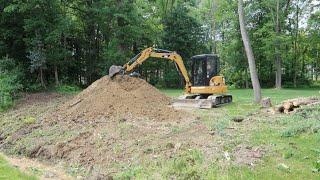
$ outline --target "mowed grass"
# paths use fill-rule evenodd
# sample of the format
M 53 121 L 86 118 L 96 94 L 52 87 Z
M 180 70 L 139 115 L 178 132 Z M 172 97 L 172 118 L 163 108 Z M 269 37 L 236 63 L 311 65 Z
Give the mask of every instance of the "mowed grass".
M 233 102 L 234 103 L 210 110 L 195 110 L 194 112 L 201 116 L 206 125 L 213 128 L 217 133 L 216 136 L 220 136 L 224 141 L 224 146 L 227 147 L 229 152 L 238 145 L 245 143 L 245 145 L 252 147 L 259 147 L 265 151 L 262 161 L 253 167 L 246 165 L 240 165 L 229 163 L 220 163 L 226 160 L 213 160 L 211 164 L 203 164 L 199 161 L 194 165 L 182 165 L 182 167 L 172 167 L 175 161 L 181 161 L 186 157 L 182 156 L 172 162 L 165 163 L 164 168 L 172 169 L 177 168 L 176 172 L 172 172 L 174 177 L 184 177 L 198 179 L 291 179 L 320 179 L 320 105 L 306 108 L 302 111 L 295 114 L 287 115 L 251 115 L 260 109 L 259 105 L 253 103 L 253 91 L 250 89 L 232 89 L 228 91 L 233 97 Z M 314 89 L 283 89 L 279 90 L 273 89 L 263 89 L 262 92 L 263 97 L 270 97 L 273 105 L 278 104 L 285 100 L 299 97 L 320 96 L 320 88 Z M 162 92 L 171 97 L 177 97 L 183 93 L 183 90 L 165 89 Z M 232 116 L 241 116 L 250 118 L 241 123 L 232 122 Z M 232 133 L 224 133 L 228 127 L 237 127 Z M 244 138 L 238 134 L 246 134 Z M 233 158 L 238 154 L 232 154 Z M 197 158 L 198 156 L 190 158 Z
M 0 155 L 0 180 L 36 180 L 37 178 L 33 176 L 28 175 L 24 173 L 23 173 L 16 168 L 11 165 Z
M 262 96 L 265 97 L 270 97 L 273 101 L 275 104 L 279 103 L 284 100 L 292 98 L 302 97 L 313 96 L 320 96 L 320 88 L 307 88 L 303 89 L 262 89 Z M 231 94 L 235 103 L 247 103 L 252 104 L 253 96 L 253 90 L 251 89 L 230 89 L 227 94 Z M 183 90 L 181 89 L 159 89 L 168 96 L 173 97 L 177 97 L 183 94 Z
M 233 97 L 233 103 L 223 106 L 224 110 L 227 111 L 227 114 L 233 116 L 243 115 L 247 115 L 248 113 L 256 111 L 259 107 L 259 106 L 253 103 L 253 90 L 251 89 L 230 89 L 227 94 L 231 94 Z M 320 88 L 307 88 L 305 89 L 279 89 L 281 90 L 275 89 L 262 89 L 262 97 L 270 97 L 273 105 L 275 105 L 280 103 L 285 100 L 300 97 L 316 96 L 320 96 Z M 183 90 L 179 89 L 159 89 L 168 96 L 173 97 L 178 97 L 183 94 Z

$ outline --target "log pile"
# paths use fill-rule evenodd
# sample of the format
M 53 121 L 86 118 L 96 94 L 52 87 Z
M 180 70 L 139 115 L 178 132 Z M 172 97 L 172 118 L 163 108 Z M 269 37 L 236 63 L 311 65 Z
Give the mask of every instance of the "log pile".
M 296 109 L 301 107 L 302 106 L 310 106 L 318 104 L 320 104 L 320 97 L 305 97 L 307 98 L 302 98 L 290 99 L 282 102 L 282 104 L 278 105 L 277 104 L 274 108 L 273 106 L 273 112 L 276 113 L 285 113 L 287 114 L 291 112 L 295 112 Z

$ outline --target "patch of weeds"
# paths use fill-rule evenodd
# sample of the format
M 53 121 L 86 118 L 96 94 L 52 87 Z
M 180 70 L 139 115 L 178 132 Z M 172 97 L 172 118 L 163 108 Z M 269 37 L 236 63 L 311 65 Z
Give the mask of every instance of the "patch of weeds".
M 116 154 L 118 154 L 122 152 L 123 148 L 121 144 L 116 144 L 113 149 L 113 152 Z
M 202 175 L 206 176 L 202 179 L 223 179 L 219 176 L 218 171 L 219 173 L 219 165 L 215 163 L 211 163 L 208 168 L 208 169 L 205 174 Z
M 319 124 L 319 120 L 316 120 L 318 119 L 313 117 L 319 115 L 319 112 L 317 111 L 310 111 L 309 113 L 308 109 L 304 109 L 302 112 L 289 116 L 283 119 L 287 122 L 286 126 L 287 126 L 285 130 L 281 132 L 281 137 L 291 137 L 299 135 L 303 133 L 309 132 L 310 133 L 316 133 L 318 132 L 320 128 Z M 300 114 L 308 111 L 308 117 L 302 117 Z
M 305 132 L 310 128 L 306 126 L 299 127 L 301 126 L 296 126 L 298 127 L 291 127 L 282 132 L 281 137 L 292 137 L 300 134 Z
M 118 174 L 117 174 L 112 178 L 117 179 L 124 180 L 124 179 L 128 180 L 131 179 L 136 178 L 144 174 L 143 168 L 140 166 L 133 166 L 135 167 L 131 167 L 125 170 Z
M 277 169 L 283 172 L 285 172 L 289 173 L 291 171 L 289 166 L 286 165 L 286 164 L 280 163 L 282 164 L 278 164 Z
M 54 90 L 59 93 L 64 94 L 75 94 L 80 92 L 81 90 L 82 89 L 77 86 L 73 85 L 61 85 L 57 87 L 56 86 Z
M 320 159 L 318 160 L 315 162 L 314 163 L 314 167 L 313 165 L 314 168 L 312 170 L 313 172 L 320 173 Z
M 120 135 L 124 137 L 127 137 L 129 133 L 128 132 L 133 130 L 134 128 L 135 127 L 131 124 L 125 123 L 119 123 L 118 126 L 119 132 L 120 130 Z
M 320 110 L 320 105 L 316 105 L 318 106 L 305 107 L 296 113 L 296 116 L 299 116 L 305 119 L 311 119 L 320 120 L 320 113 L 319 108 Z
M 35 118 L 31 116 L 28 116 L 24 118 L 23 121 L 25 124 L 34 124 L 36 122 L 36 118 Z
M 66 171 L 69 175 L 74 176 L 83 176 L 85 177 L 88 173 L 84 167 L 79 164 L 71 164 L 67 169 Z
M 281 135 L 281 137 L 291 137 L 299 135 L 303 133 L 309 132 L 311 133 L 315 133 L 319 130 L 315 129 L 315 127 L 318 127 L 317 124 L 319 122 L 316 122 L 309 120 L 310 121 L 297 123 L 293 126 L 290 126 L 283 131 Z
M 316 126 L 312 127 L 312 132 L 315 134 L 320 132 L 320 122 L 319 125 L 314 125 Z
M 95 142 L 94 143 L 95 147 L 98 149 L 103 147 L 104 145 L 104 140 L 101 138 L 96 138 Z
M 155 148 L 154 148 L 148 147 L 150 148 L 146 148 L 143 152 L 146 154 L 150 154 L 155 152 Z
M 293 150 L 291 149 L 288 150 L 283 153 L 283 158 L 288 159 L 294 156 Z
M 312 151 L 319 154 L 320 157 L 320 149 L 312 148 L 311 151 Z
M 181 128 L 177 126 L 173 126 L 172 128 L 171 126 L 171 132 L 174 134 L 181 132 L 183 130 Z
M 36 83 L 38 84 L 31 84 L 27 86 L 26 87 L 26 91 L 31 92 L 39 92 L 44 90 L 44 89 L 40 83 Z
M 200 179 L 203 173 L 202 174 L 203 169 L 201 166 L 203 162 L 203 156 L 201 152 L 197 150 L 190 150 L 186 152 L 185 152 L 179 156 L 170 161 L 164 174 L 165 178 L 168 179 Z
M 43 175 L 43 171 L 41 169 L 34 167 L 28 167 L 28 171 L 32 173 L 34 175 L 39 176 Z
M 218 120 L 213 126 L 212 129 L 220 135 L 224 135 L 224 130 L 227 128 L 229 124 L 229 120 L 225 119 L 220 119 L 222 120 Z

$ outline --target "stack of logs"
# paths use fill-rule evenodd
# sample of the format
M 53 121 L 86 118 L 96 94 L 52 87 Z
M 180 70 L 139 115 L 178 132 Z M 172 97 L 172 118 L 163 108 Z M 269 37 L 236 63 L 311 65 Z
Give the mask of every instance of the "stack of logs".
M 287 113 L 293 112 L 298 108 L 305 105 L 305 106 L 309 106 L 313 105 L 320 104 L 320 97 L 309 97 L 305 98 L 299 98 L 287 100 L 282 102 L 282 104 L 278 105 L 273 108 L 273 111 L 277 113 L 284 113 L 289 114 Z

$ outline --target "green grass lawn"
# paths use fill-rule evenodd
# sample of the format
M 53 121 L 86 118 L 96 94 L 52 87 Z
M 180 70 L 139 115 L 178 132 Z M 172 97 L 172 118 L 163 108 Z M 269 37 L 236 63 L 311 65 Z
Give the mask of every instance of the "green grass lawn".
M 302 89 L 283 89 L 279 90 L 275 89 L 262 89 L 262 96 L 265 97 L 270 97 L 276 103 L 278 103 L 282 101 L 287 99 L 299 97 L 314 96 L 320 96 L 320 88 L 306 88 Z M 253 90 L 251 89 L 231 89 L 227 92 L 232 95 L 233 95 L 234 101 L 235 102 L 247 103 L 251 103 L 253 98 Z M 183 94 L 183 90 L 179 89 L 160 89 L 162 92 L 171 97 L 177 97 Z
M 23 173 L 16 168 L 11 165 L 0 155 L 0 180 L 33 180 L 37 179 L 36 177 L 27 175 L 28 174 Z
M 231 94 L 233 97 L 233 103 L 222 107 L 226 110 L 228 115 L 244 115 L 248 113 L 249 112 L 255 111 L 260 107 L 253 103 L 253 90 L 251 89 L 232 89 L 228 91 L 228 94 Z M 287 99 L 290 99 L 299 97 L 316 96 L 320 96 L 320 89 L 318 88 L 309 88 L 304 89 L 283 89 L 279 90 L 275 89 L 262 89 L 262 96 L 265 97 L 270 97 L 272 101 L 272 104 L 276 105 Z M 161 89 L 162 92 L 171 97 L 178 97 L 183 94 L 183 90 L 179 89 Z
M 253 95 L 252 90 L 246 89 L 233 89 L 228 92 L 234 96 L 234 103 L 220 107 L 208 110 L 194 110 L 208 127 L 214 130 L 216 139 L 223 142 L 222 147 L 226 152 L 232 153 L 237 146 L 243 144 L 252 147 L 259 147 L 265 150 L 265 154 L 261 159 L 262 161 L 253 167 L 246 165 L 239 165 L 232 163 L 237 154 L 231 155 L 231 161 L 226 161 L 222 155 L 208 163 L 202 153 L 197 150 L 191 150 L 162 162 L 156 162 L 152 165 L 143 165 L 135 166 L 119 174 L 116 179 L 136 177 L 138 179 L 143 179 L 149 177 L 158 177 L 182 179 L 291 179 L 320 179 L 320 106 L 307 108 L 301 112 L 291 115 L 249 115 L 253 112 L 257 112 L 259 106 L 252 103 Z M 270 89 L 262 89 L 263 97 L 270 97 L 273 104 L 277 104 L 287 99 L 308 96 L 320 96 L 319 89 L 284 89 L 280 90 Z M 176 97 L 182 94 L 182 90 L 168 89 L 161 89 L 165 94 L 172 97 Z M 232 121 L 232 116 L 240 116 L 249 117 L 243 123 L 237 123 Z M 235 127 L 235 130 L 228 129 L 228 127 Z

